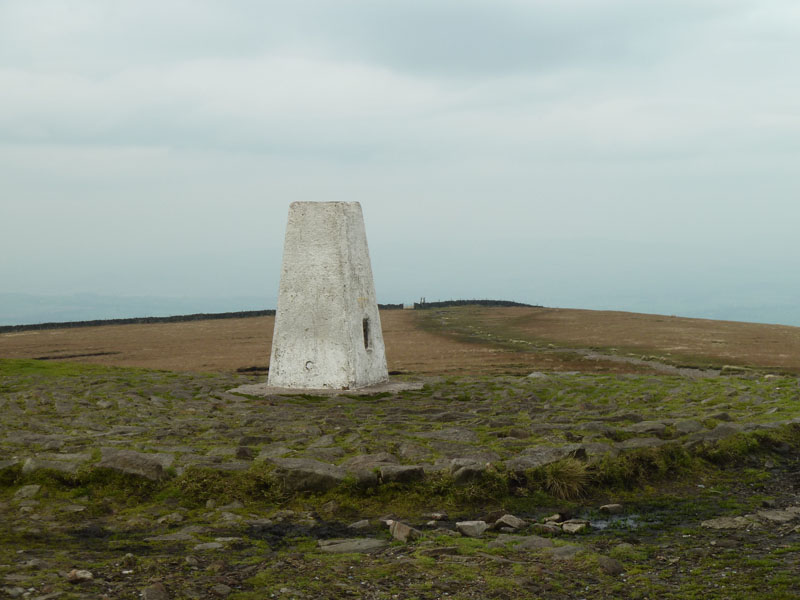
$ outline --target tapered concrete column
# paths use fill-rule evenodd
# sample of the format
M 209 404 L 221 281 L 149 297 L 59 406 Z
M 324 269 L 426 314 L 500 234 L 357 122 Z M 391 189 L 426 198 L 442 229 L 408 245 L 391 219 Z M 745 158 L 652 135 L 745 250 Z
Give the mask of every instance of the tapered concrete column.
M 358 202 L 295 202 L 290 205 L 268 379 L 268 385 L 282 388 L 333 389 L 353 389 L 377 384 L 388 379 L 385 351 L 361 207 Z

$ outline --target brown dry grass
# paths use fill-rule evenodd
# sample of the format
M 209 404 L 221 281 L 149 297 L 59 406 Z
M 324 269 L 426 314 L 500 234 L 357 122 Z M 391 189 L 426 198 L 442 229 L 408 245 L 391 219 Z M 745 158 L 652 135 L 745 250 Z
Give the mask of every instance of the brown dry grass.
M 670 353 L 673 357 L 698 357 L 722 363 L 743 364 L 800 372 L 800 328 L 599 311 L 529 308 L 468 308 L 468 319 L 487 331 L 494 331 L 502 335 L 575 347 L 613 347 L 645 353 Z M 109 326 L 0 334 L 0 358 L 67 358 L 71 360 L 98 364 L 141 367 L 180 371 L 228 371 L 255 366 L 266 367 L 270 351 L 274 317 L 260 317 L 179 323 Z M 520 374 L 534 370 L 647 371 L 644 367 L 594 360 L 564 354 L 511 351 L 492 344 L 461 341 L 455 337 L 424 330 L 419 327 L 420 313 L 409 311 L 382 311 L 381 317 L 390 370 L 419 374 Z
M 655 354 L 669 357 L 676 362 L 730 364 L 800 372 L 800 327 L 724 321 L 610 311 L 546 308 L 498 308 L 494 309 L 473 309 L 470 320 L 490 331 L 495 331 L 528 340 L 570 347 L 616 348 L 620 353 Z
M 0 334 L 0 358 L 56 358 L 63 356 L 75 361 L 97 364 L 140 367 L 180 371 L 227 371 L 256 366 L 266 367 L 269 361 L 274 317 L 198 321 L 175 323 L 107 326 Z M 476 369 L 493 371 L 502 370 L 514 362 L 511 354 L 491 347 L 464 343 L 423 331 L 416 327 L 414 314 L 409 311 L 382 311 L 381 318 L 390 370 L 429 374 L 436 373 L 469 372 Z

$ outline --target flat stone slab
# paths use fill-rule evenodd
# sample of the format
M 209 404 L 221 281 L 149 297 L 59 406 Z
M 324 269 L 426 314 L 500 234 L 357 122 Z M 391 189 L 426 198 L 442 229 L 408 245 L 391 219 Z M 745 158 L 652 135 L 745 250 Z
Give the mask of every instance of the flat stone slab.
M 354 538 L 352 539 L 339 539 L 319 540 L 318 544 L 320 551 L 328 553 L 371 553 L 385 548 L 389 545 L 389 541 L 369 538 Z
M 366 396 L 384 393 L 395 393 L 403 391 L 422 389 L 424 384 L 420 382 L 396 381 L 389 381 L 361 388 L 347 389 L 315 388 L 289 388 L 270 386 L 266 383 L 250 384 L 232 389 L 228 392 L 260 397 L 277 396 L 310 395 L 335 397 L 340 395 L 357 396 Z

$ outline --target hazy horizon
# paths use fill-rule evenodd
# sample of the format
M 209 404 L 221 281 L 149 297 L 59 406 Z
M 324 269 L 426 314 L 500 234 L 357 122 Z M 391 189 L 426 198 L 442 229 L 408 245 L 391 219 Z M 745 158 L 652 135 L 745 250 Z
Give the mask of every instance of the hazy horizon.
M 790 59 L 800 51 L 800 4 L 787 0 L 653 0 L 572 0 L 565 2 L 489 0 L 303 2 L 179 0 L 5 0 L 0 12 L 0 294 L 29 295 L 29 300 L 0 306 L 0 321 L 94 312 L 98 315 L 160 310 L 217 311 L 276 297 L 286 217 L 290 201 L 358 200 L 363 206 L 378 299 L 387 303 L 456 298 L 497 298 L 550 306 L 619 310 L 800 325 L 800 262 L 795 233 L 800 213 L 800 75 Z M 93 304 L 74 301 L 75 294 L 108 298 Z
M 106 296 L 94 294 L 78 294 L 66 296 L 50 295 L 0 294 L 0 326 L 149 317 L 163 317 L 204 313 L 208 314 L 276 309 L 277 300 L 275 296 L 265 298 L 253 297 L 212 298 L 131 296 Z M 632 299 L 624 306 L 605 305 L 587 306 L 573 306 L 545 304 L 527 299 L 491 297 L 462 298 L 453 296 L 434 297 L 421 295 L 413 298 L 377 298 L 380 304 L 400 304 L 417 302 L 424 296 L 428 302 L 452 300 L 508 300 L 553 308 L 617 311 L 678 316 L 683 317 L 800 326 L 800 316 L 795 305 L 790 303 L 770 306 L 743 305 L 738 307 L 714 306 L 713 299 L 708 299 L 708 304 L 699 308 L 688 302 L 674 311 L 651 308 Z M 663 307 L 675 308 L 674 304 Z

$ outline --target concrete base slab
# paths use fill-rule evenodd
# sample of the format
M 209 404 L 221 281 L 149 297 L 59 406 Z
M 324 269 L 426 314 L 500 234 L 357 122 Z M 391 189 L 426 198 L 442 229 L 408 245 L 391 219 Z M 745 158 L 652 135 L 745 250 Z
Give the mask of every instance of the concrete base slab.
M 271 386 L 267 383 L 249 384 L 229 390 L 229 392 L 263 397 L 270 396 L 292 396 L 296 395 L 335 396 L 343 395 L 352 396 L 366 396 L 384 393 L 395 393 L 410 390 L 419 390 L 425 385 L 421 382 L 395 381 L 391 380 L 368 386 L 352 389 L 340 389 L 322 388 L 312 389 L 290 388 Z

